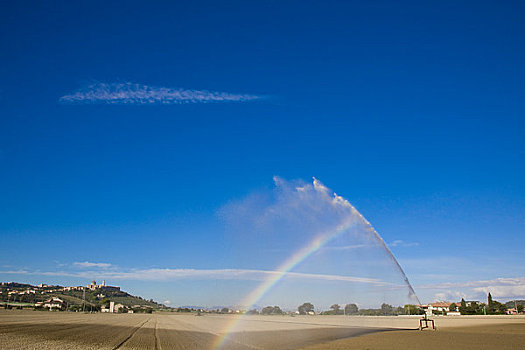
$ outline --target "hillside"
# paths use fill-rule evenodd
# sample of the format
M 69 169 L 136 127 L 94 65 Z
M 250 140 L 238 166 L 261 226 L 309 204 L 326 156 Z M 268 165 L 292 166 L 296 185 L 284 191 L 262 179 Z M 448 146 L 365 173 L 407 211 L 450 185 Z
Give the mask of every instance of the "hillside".
M 127 307 L 138 311 L 141 309 L 169 309 L 168 307 L 152 300 L 146 300 L 139 296 L 134 296 L 124 291 L 116 290 L 107 290 L 100 288 L 93 289 L 78 287 L 70 287 L 42 285 L 38 286 L 13 282 L 5 283 L 0 283 L 0 303 L 5 305 L 9 304 L 14 306 L 21 305 L 27 306 L 47 300 L 53 297 L 59 298 L 66 302 L 68 309 L 77 310 L 82 308 L 95 311 L 112 301 L 116 304 L 121 304 Z

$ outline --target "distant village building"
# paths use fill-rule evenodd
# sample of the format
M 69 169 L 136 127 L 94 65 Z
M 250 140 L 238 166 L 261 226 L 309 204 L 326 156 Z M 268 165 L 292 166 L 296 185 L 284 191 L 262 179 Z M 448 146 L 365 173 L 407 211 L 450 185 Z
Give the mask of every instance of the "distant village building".
M 26 295 L 32 294 L 36 294 L 36 291 L 32 289 L 28 289 L 23 291 L 19 291 L 13 290 L 15 291 L 10 291 L 9 290 L 8 295 L 16 294 L 14 295 L 23 295 L 28 294 Z
M 64 286 L 63 291 L 81 291 L 85 288 L 82 286 L 72 286 L 70 287 L 65 287 Z
M 91 290 L 95 290 L 99 289 L 105 291 L 111 291 L 116 292 L 120 291 L 120 287 L 114 286 L 107 286 L 105 282 L 105 280 L 103 280 L 102 284 L 97 284 L 95 280 L 94 280 L 86 287 Z
M 101 312 L 106 313 L 115 313 L 124 312 L 127 310 L 125 306 L 124 305 L 119 303 L 115 304 L 115 302 L 111 301 L 110 300 L 109 307 L 103 307 L 101 308 Z
M 42 306 L 45 308 L 54 309 L 62 309 L 64 306 L 65 308 L 65 302 L 61 299 L 56 297 L 52 297 L 44 302 Z
M 433 302 L 435 303 L 430 303 L 428 306 L 429 310 L 434 310 L 442 312 L 443 311 L 447 312 L 450 311 L 450 306 L 454 303 L 450 302 Z
M 114 311 L 115 313 L 124 312 L 127 310 L 125 306 L 122 304 L 119 303 L 114 305 Z
M 103 286 L 99 288 L 103 291 L 119 292 L 120 291 L 120 287 L 116 286 Z

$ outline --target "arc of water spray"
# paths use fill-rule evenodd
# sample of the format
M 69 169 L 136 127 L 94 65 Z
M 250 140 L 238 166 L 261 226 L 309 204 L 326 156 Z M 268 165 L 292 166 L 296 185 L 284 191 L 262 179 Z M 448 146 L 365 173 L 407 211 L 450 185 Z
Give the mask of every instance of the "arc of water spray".
M 274 286 L 296 266 L 325 245 L 332 240 L 343 234 L 356 223 L 350 216 L 346 221 L 338 226 L 332 231 L 319 235 L 308 244 L 294 254 L 276 269 L 277 273 L 271 275 L 246 297 L 242 304 L 247 306 L 249 310 L 255 304 Z M 387 253 L 388 256 L 396 266 L 409 290 L 409 298 L 415 298 L 420 305 L 420 301 L 401 266 L 383 239 L 374 228 L 355 207 L 346 200 L 334 193 L 334 201 L 347 206 L 355 217 L 364 225 L 366 229 Z M 231 323 L 226 326 L 222 336 L 218 338 L 213 347 L 213 349 L 217 350 L 222 348 L 229 336 L 235 329 L 244 316 L 242 315 L 238 318 L 233 319 Z M 314 187 L 320 186 L 325 187 L 314 177 Z
M 373 236 L 384 249 L 401 274 L 405 283 L 409 290 L 409 298 L 415 298 L 418 304 L 422 304 L 421 303 L 401 266 L 383 239 L 369 222 L 363 217 L 361 213 L 360 213 L 350 204 L 353 213 L 357 214 L 359 218 L 364 224 L 368 231 L 372 233 Z

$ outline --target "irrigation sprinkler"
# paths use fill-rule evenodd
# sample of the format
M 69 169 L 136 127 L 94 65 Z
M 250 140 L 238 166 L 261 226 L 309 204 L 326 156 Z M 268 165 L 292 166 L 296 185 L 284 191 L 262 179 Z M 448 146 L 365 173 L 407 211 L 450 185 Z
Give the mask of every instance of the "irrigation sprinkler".
M 424 330 L 422 329 L 430 328 L 429 323 L 430 323 L 433 330 L 436 330 L 435 323 L 434 325 L 434 320 L 428 318 L 426 312 L 423 317 L 419 320 L 419 330 Z M 423 324 L 424 322 L 424 326 Z

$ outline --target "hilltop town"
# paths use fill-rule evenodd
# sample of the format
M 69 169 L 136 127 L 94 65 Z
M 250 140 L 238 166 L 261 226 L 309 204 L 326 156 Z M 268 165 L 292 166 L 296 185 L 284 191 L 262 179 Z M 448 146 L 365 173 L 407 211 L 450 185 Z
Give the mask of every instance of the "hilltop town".
M 36 286 L 14 282 L 0 283 L 0 307 L 9 308 L 32 308 L 39 310 L 75 311 L 129 313 L 138 312 L 143 312 L 150 313 L 154 310 L 165 309 L 169 309 L 164 305 L 160 304 L 152 300 L 146 300 L 141 297 L 132 295 L 123 291 L 117 286 L 106 285 L 105 281 L 98 285 L 96 281 L 92 281 L 91 283 L 85 286 L 65 286 L 41 284 Z

